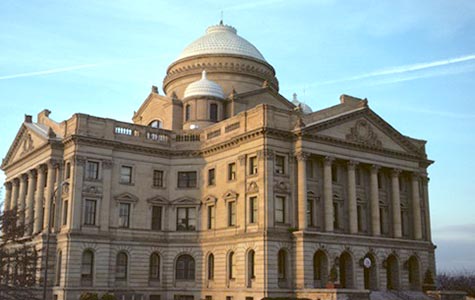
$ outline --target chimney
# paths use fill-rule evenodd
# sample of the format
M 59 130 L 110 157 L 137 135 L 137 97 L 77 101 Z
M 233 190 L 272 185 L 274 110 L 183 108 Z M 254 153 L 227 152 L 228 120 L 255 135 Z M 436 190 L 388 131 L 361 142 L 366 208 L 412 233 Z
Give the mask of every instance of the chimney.
M 24 122 L 27 123 L 32 123 L 32 115 L 27 115 L 25 114 Z

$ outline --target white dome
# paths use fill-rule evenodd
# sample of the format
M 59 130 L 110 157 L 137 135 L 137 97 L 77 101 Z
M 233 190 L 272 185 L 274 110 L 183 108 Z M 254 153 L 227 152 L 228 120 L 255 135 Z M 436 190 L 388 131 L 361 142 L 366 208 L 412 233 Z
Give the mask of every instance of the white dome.
M 184 49 L 178 58 L 178 60 L 188 57 L 206 54 L 231 54 L 250 57 L 263 61 L 265 60 L 261 53 L 257 49 L 257 48 L 243 38 L 237 35 L 237 31 L 234 27 L 220 23 L 219 25 L 212 26 L 208 27 L 206 34 L 193 42 Z
M 223 90 L 221 86 L 215 82 L 207 79 L 205 70 L 203 70 L 201 79 L 188 85 L 184 93 L 184 98 L 195 96 L 210 96 L 222 99 L 225 99 Z

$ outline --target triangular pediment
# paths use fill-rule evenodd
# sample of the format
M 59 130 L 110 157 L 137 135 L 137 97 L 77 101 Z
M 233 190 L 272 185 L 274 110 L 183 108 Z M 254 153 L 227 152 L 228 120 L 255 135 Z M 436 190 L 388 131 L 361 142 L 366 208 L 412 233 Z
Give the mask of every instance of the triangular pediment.
M 159 195 L 157 195 L 153 197 L 147 199 L 147 202 L 151 204 L 156 204 L 165 205 L 169 204 L 169 201 L 165 198 Z
M 184 196 L 186 197 L 181 197 L 174 200 L 172 202 L 173 205 L 196 205 L 200 204 L 199 201 L 194 198 L 188 197 Z
M 401 134 L 388 123 L 368 108 L 366 109 L 361 109 L 338 116 L 332 117 L 318 122 L 314 124 L 308 124 L 303 133 L 308 136 L 314 136 L 322 139 L 339 141 L 358 146 L 363 146 L 368 148 L 408 154 L 413 155 L 424 155 L 423 149 L 412 143 L 410 139 Z
M 114 197 L 115 200 L 121 202 L 136 202 L 140 199 L 138 197 L 133 194 L 126 192 L 119 194 Z
M 24 123 L 20 128 L 2 163 L 2 168 L 19 160 L 36 150 L 49 143 L 48 142 L 47 131 L 40 126 Z

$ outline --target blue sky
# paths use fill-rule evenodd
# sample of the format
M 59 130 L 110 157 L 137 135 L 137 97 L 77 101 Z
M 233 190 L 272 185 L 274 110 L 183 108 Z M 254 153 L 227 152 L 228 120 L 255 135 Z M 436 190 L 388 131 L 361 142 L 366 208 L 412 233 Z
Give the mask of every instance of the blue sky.
M 416 1 L 334 1 L 330 0 L 300 1 L 257 0 L 251 1 L 105 1 L 95 0 L 73 1 L 29 1 L 1 0 L 0 5 L 0 109 L 4 113 L 0 120 L 0 155 L 4 157 L 26 113 L 34 115 L 46 107 L 52 111 L 51 118 L 61 121 L 77 112 L 129 121 L 149 92 L 151 85 L 161 86 L 167 67 L 186 45 L 203 34 L 207 26 L 218 23 L 223 10 L 224 22 L 237 28 L 239 34 L 254 44 L 275 68 L 280 84 L 280 92 L 289 99 L 294 92 L 315 110 L 336 104 L 342 93 L 368 99 L 372 109 L 405 135 L 428 140 L 427 149 L 430 158 L 436 161 L 429 169 L 433 236 L 437 249 L 438 268 L 445 270 L 475 270 L 475 200 L 474 161 L 475 131 L 475 103 L 473 95 L 475 84 L 475 1 L 420 0 Z

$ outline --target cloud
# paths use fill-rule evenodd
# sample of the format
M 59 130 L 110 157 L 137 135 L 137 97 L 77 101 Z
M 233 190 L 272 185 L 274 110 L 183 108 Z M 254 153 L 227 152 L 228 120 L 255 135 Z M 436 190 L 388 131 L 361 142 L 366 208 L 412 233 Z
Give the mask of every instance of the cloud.
M 433 228 L 433 234 L 436 239 L 446 241 L 460 241 L 475 242 L 475 234 L 474 236 L 475 228 L 475 223 L 470 223 L 466 224 L 451 225 L 440 227 Z
M 135 61 L 146 60 L 152 59 L 158 57 L 147 57 L 145 58 L 137 58 L 127 59 L 112 61 L 97 63 L 83 64 L 64 67 L 59 68 L 55 68 L 37 71 L 12 74 L 8 75 L 0 75 L 0 80 L 5 80 L 26 77 L 32 77 L 52 74 L 69 72 L 77 70 L 95 68 L 104 66 L 109 65 L 113 65 L 127 63 Z
M 412 64 L 392 67 L 365 73 L 350 77 L 316 83 L 314 85 L 326 85 L 345 82 L 364 80 L 366 79 L 382 77 L 398 75 L 403 75 L 415 72 L 420 71 L 466 62 L 475 61 L 475 54 L 472 54 L 464 56 L 429 62 Z M 399 77 L 392 80 L 390 79 L 380 82 L 380 84 L 385 84 L 418 79 L 421 78 L 450 74 L 460 72 L 472 71 L 474 68 L 462 68 L 458 70 L 448 70 L 445 72 L 441 72 L 438 70 L 434 73 L 427 73 L 416 75 L 410 74 L 413 76 L 405 77 Z

